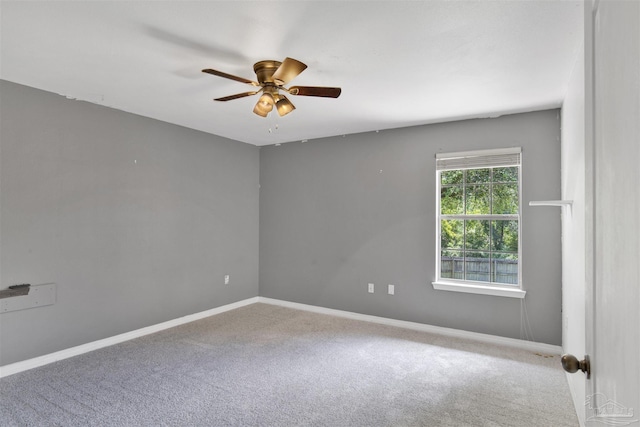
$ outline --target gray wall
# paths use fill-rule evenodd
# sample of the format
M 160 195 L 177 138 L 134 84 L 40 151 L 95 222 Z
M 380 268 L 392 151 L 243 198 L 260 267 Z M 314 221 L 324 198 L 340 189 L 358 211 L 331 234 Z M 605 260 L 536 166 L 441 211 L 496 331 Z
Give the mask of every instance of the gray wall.
M 56 305 L 0 314 L 0 365 L 42 355 L 258 295 L 258 191 L 259 148 L 249 145 L 84 102 L 72 101 L 57 95 L 3 81 L 0 85 L 1 107 L 0 220 L 1 288 L 17 283 L 42 284 L 52 282 L 58 284 Z M 231 274 L 231 285 L 223 285 L 223 274 Z
M 430 286 L 434 276 L 435 152 L 514 146 L 523 146 L 523 267 L 528 319 L 536 341 L 561 344 L 560 214 L 557 208 L 530 208 L 527 201 L 560 198 L 560 130 L 557 110 L 400 129 L 258 148 L 238 142 L 10 83 L 0 80 L 0 288 L 17 283 L 57 283 L 56 305 L 0 314 L 0 366 L 31 358 L 258 295 L 379 316 L 517 338 L 521 338 L 521 300 L 438 291 Z M 396 296 L 385 295 L 388 282 L 396 286 Z M 376 294 L 366 293 L 367 281 L 376 283 Z M 231 274 L 231 285 L 223 285 L 223 274 Z
M 527 338 L 521 332 L 525 310 L 535 341 L 557 345 L 561 344 L 561 233 L 559 208 L 528 207 L 528 201 L 560 199 L 560 131 L 558 110 L 546 111 L 391 130 L 264 147 L 260 151 L 260 296 L 513 338 Z M 519 299 L 433 290 L 431 283 L 435 276 L 435 153 L 512 146 L 523 147 L 523 284 L 527 293 L 523 307 Z M 386 295 L 386 284 L 395 284 L 396 296 Z M 367 282 L 376 283 L 376 293 L 367 293 Z

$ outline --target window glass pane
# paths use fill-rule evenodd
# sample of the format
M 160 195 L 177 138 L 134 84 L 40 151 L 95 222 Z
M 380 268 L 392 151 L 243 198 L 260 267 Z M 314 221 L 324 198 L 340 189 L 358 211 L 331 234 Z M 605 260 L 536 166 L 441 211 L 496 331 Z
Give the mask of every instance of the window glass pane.
M 465 258 L 466 280 L 482 281 L 489 282 L 491 279 L 490 254 L 487 252 L 467 252 Z
M 493 184 L 492 212 L 494 214 L 518 214 L 518 186 L 516 182 L 511 184 Z
M 494 220 L 491 225 L 491 250 L 496 251 L 518 253 L 518 220 Z
M 443 250 L 441 253 L 441 278 L 448 278 L 457 279 L 464 280 L 464 264 L 463 266 L 464 259 L 461 251 L 457 251 Z
M 464 212 L 463 197 L 463 186 L 449 186 L 447 187 L 441 187 L 441 213 L 446 215 L 449 214 L 461 214 Z
M 465 247 L 468 250 L 489 250 L 490 242 L 490 221 L 486 220 L 479 221 L 473 220 L 467 220 L 465 223 L 466 238 Z
M 441 249 L 462 249 L 464 241 L 464 222 L 461 220 L 441 220 Z
M 475 169 L 443 170 L 438 172 L 440 183 L 440 215 L 455 216 L 460 219 L 440 219 L 440 278 L 510 285 L 519 285 L 519 219 L 500 219 L 504 216 L 520 217 L 519 203 L 520 167 L 480 167 Z M 474 219 L 481 215 L 494 219 Z
M 467 183 L 486 183 L 490 182 L 490 169 L 473 169 L 467 170 Z
M 518 258 L 517 254 L 493 254 L 493 257 L 491 265 L 492 271 L 492 281 L 498 283 L 518 285 Z
M 493 182 L 518 182 L 518 167 L 505 167 L 501 168 L 493 168 Z
M 451 170 L 449 171 L 441 171 L 441 185 L 459 184 L 463 184 L 463 170 Z
M 474 185 L 466 187 L 466 214 L 490 214 L 490 196 L 489 198 L 490 190 L 489 192 L 490 186 L 485 184 L 486 185 Z

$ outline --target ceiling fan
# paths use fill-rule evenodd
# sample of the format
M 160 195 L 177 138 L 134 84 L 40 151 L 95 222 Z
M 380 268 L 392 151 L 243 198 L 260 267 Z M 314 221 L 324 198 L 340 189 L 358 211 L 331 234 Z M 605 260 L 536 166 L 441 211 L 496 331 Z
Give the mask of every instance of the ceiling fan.
M 341 88 L 335 87 L 301 86 L 283 87 L 308 67 L 305 64 L 297 60 L 287 57 L 281 62 L 273 60 L 266 60 L 255 63 L 253 68 L 256 75 L 257 81 L 247 79 L 212 69 L 203 69 L 202 72 L 248 84 L 261 89 L 218 98 L 214 101 L 228 101 L 262 93 L 252 112 L 264 118 L 272 111 L 275 106 L 280 116 L 284 116 L 296 108 L 281 91 L 298 96 L 308 96 L 338 98 L 341 93 Z

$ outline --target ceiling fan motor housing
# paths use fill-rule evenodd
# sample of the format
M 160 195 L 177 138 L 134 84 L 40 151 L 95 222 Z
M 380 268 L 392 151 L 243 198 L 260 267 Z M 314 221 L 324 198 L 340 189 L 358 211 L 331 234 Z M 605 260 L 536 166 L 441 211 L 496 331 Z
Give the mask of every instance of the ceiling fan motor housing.
M 260 61 L 254 64 L 254 71 L 260 84 L 269 83 L 275 83 L 272 76 L 282 63 L 274 60 L 263 60 L 265 61 Z

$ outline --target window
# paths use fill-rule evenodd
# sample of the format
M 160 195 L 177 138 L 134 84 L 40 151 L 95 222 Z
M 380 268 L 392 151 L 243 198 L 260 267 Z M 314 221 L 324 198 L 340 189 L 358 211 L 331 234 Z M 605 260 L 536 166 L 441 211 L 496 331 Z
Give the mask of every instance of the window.
M 436 155 L 437 187 L 437 272 L 434 287 L 439 289 L 507 296 L 523 297 L 525 293 L 521 289 L 520 201 L 521 177 L 520 165 L 521 148 L 442 154 Z

